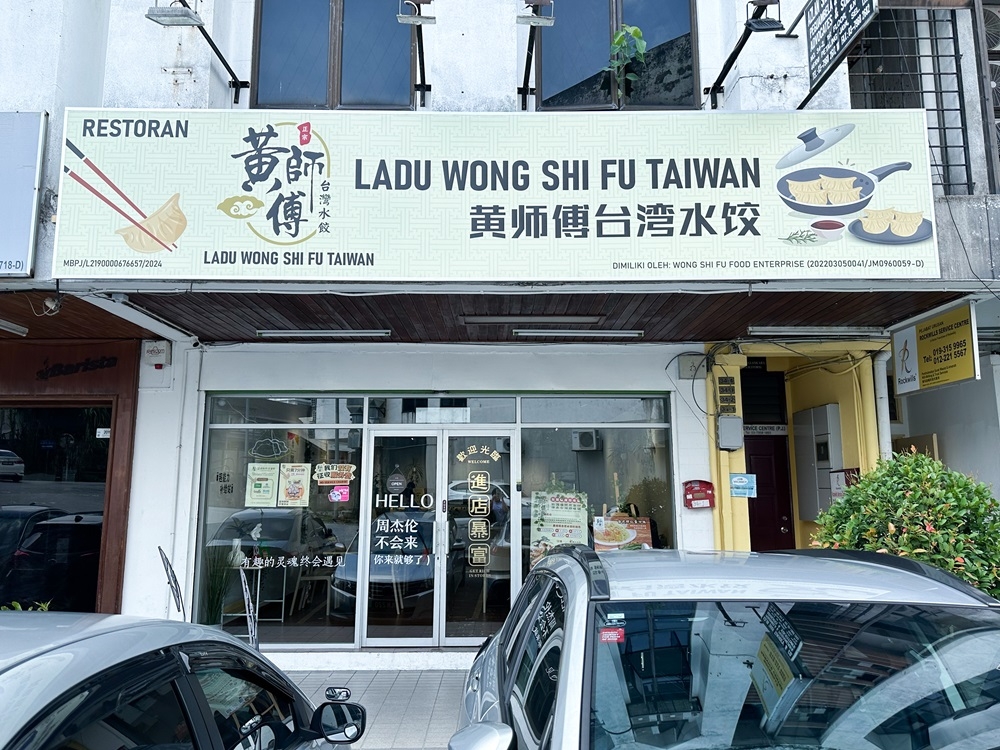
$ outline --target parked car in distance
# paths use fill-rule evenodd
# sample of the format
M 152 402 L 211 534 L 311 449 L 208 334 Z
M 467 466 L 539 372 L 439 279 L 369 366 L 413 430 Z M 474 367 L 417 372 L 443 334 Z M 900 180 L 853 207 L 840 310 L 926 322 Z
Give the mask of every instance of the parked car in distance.
M 17 454 L 12 451 L 4 449 L 0 449 L 0 478 L 9 479 L 15 482 L 20 482 L 24 476 L 24 462 Z
M 0 746 L 9 750 L 159 748 L 166 750 L 296 750 L 315 749 L 325 743 L 353 743 L 364 735 L 367 714 L 360 705 L 347 702 L 351 692 L 345 688 L 327 688 L 327 698 L 336 697 L 316 708 L 294 683 L 272 663 L 235 638 L 218 629 L 181 622 L 111 615 L 23 612 L 0 612 L 0 725 Z
M 12 567 L 15 553 L 31 533 L 38 522 L 65 515 L 65 511 L 36 505 L 0 505 L 0 606 L 7 605 L 14 599 L 7 594 L 8 576 Z
M 7 578 L 7 597 L 26 606 L 36 603 L 46 603 L 52 611 L 95 612 L 103 519 L 101 512 L 59 515 L 36 523 L 31 534 L 27 535 L 14 553 L 11 568 Z
M 786 553 L 696 553 L 667 550 L 612 551 L 598 555 L 587 546 L 561 547 L 541 560 L 528 576 L 501 630 L 482 647 L 469 673 L 457 732 L 449 743 L 450 750 L 665 748 L 826 748 L 830 750 L 986 750 L 997 747 L 1000 702 L 1000 602 L 937 568 L 888 555 L 821 550 Z

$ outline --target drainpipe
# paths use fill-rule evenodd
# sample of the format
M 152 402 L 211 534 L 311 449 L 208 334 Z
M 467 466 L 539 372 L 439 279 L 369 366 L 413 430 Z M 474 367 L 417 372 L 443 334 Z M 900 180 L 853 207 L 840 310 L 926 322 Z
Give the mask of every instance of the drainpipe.
M 875 392 L 875 404 L 879 452 L 880 458 L 887 460 L 891 458 L 892 452 L 887 380 L 887 362 L 891 355 L 890 351 L 878 351 L 873 358 L 873 373 Z

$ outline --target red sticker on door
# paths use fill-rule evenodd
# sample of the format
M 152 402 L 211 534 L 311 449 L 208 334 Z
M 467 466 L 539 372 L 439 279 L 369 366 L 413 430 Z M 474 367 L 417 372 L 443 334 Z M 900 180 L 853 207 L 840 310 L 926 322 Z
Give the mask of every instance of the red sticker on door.
M 625 633 L 624 628 L 606 627 L 600 629 L 599 635 L 601 643 L 623 643 L 625 640 Z

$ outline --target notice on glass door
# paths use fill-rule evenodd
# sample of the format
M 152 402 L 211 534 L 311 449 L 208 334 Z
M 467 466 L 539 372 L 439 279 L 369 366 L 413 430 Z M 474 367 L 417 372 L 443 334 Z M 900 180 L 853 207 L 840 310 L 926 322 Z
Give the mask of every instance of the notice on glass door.
M 249 463 L 247 469 L 247 474 L 245 498 L 245 507 L 254 508 L 276 507 L 278 494 L 279 464 L 273 463 Z
M 277 507 L 309 507 L 309 480 L 311 473 L 311 464 L 289 463 L 282 463 L 280 466 Z
M 532 567 L 554 547 L 565 544 L 588 544 L 588 506 L 586 493 L 563 492 L 559 493 L 533 492 L 532 497 L 532 519 L 530 535 L 529 567 Z

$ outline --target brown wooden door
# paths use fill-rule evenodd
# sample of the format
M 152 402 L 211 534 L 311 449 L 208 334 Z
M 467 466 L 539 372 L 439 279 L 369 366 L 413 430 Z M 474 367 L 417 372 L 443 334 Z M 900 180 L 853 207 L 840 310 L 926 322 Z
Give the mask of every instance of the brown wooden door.
M 756 475 L 757 497 L 748 499 L 751 550 L 758 551 L 794 549 L 795 543 L 789 472 L 788 445 L 787 436 L 746 436 L 744 442 L 747 472 Z

